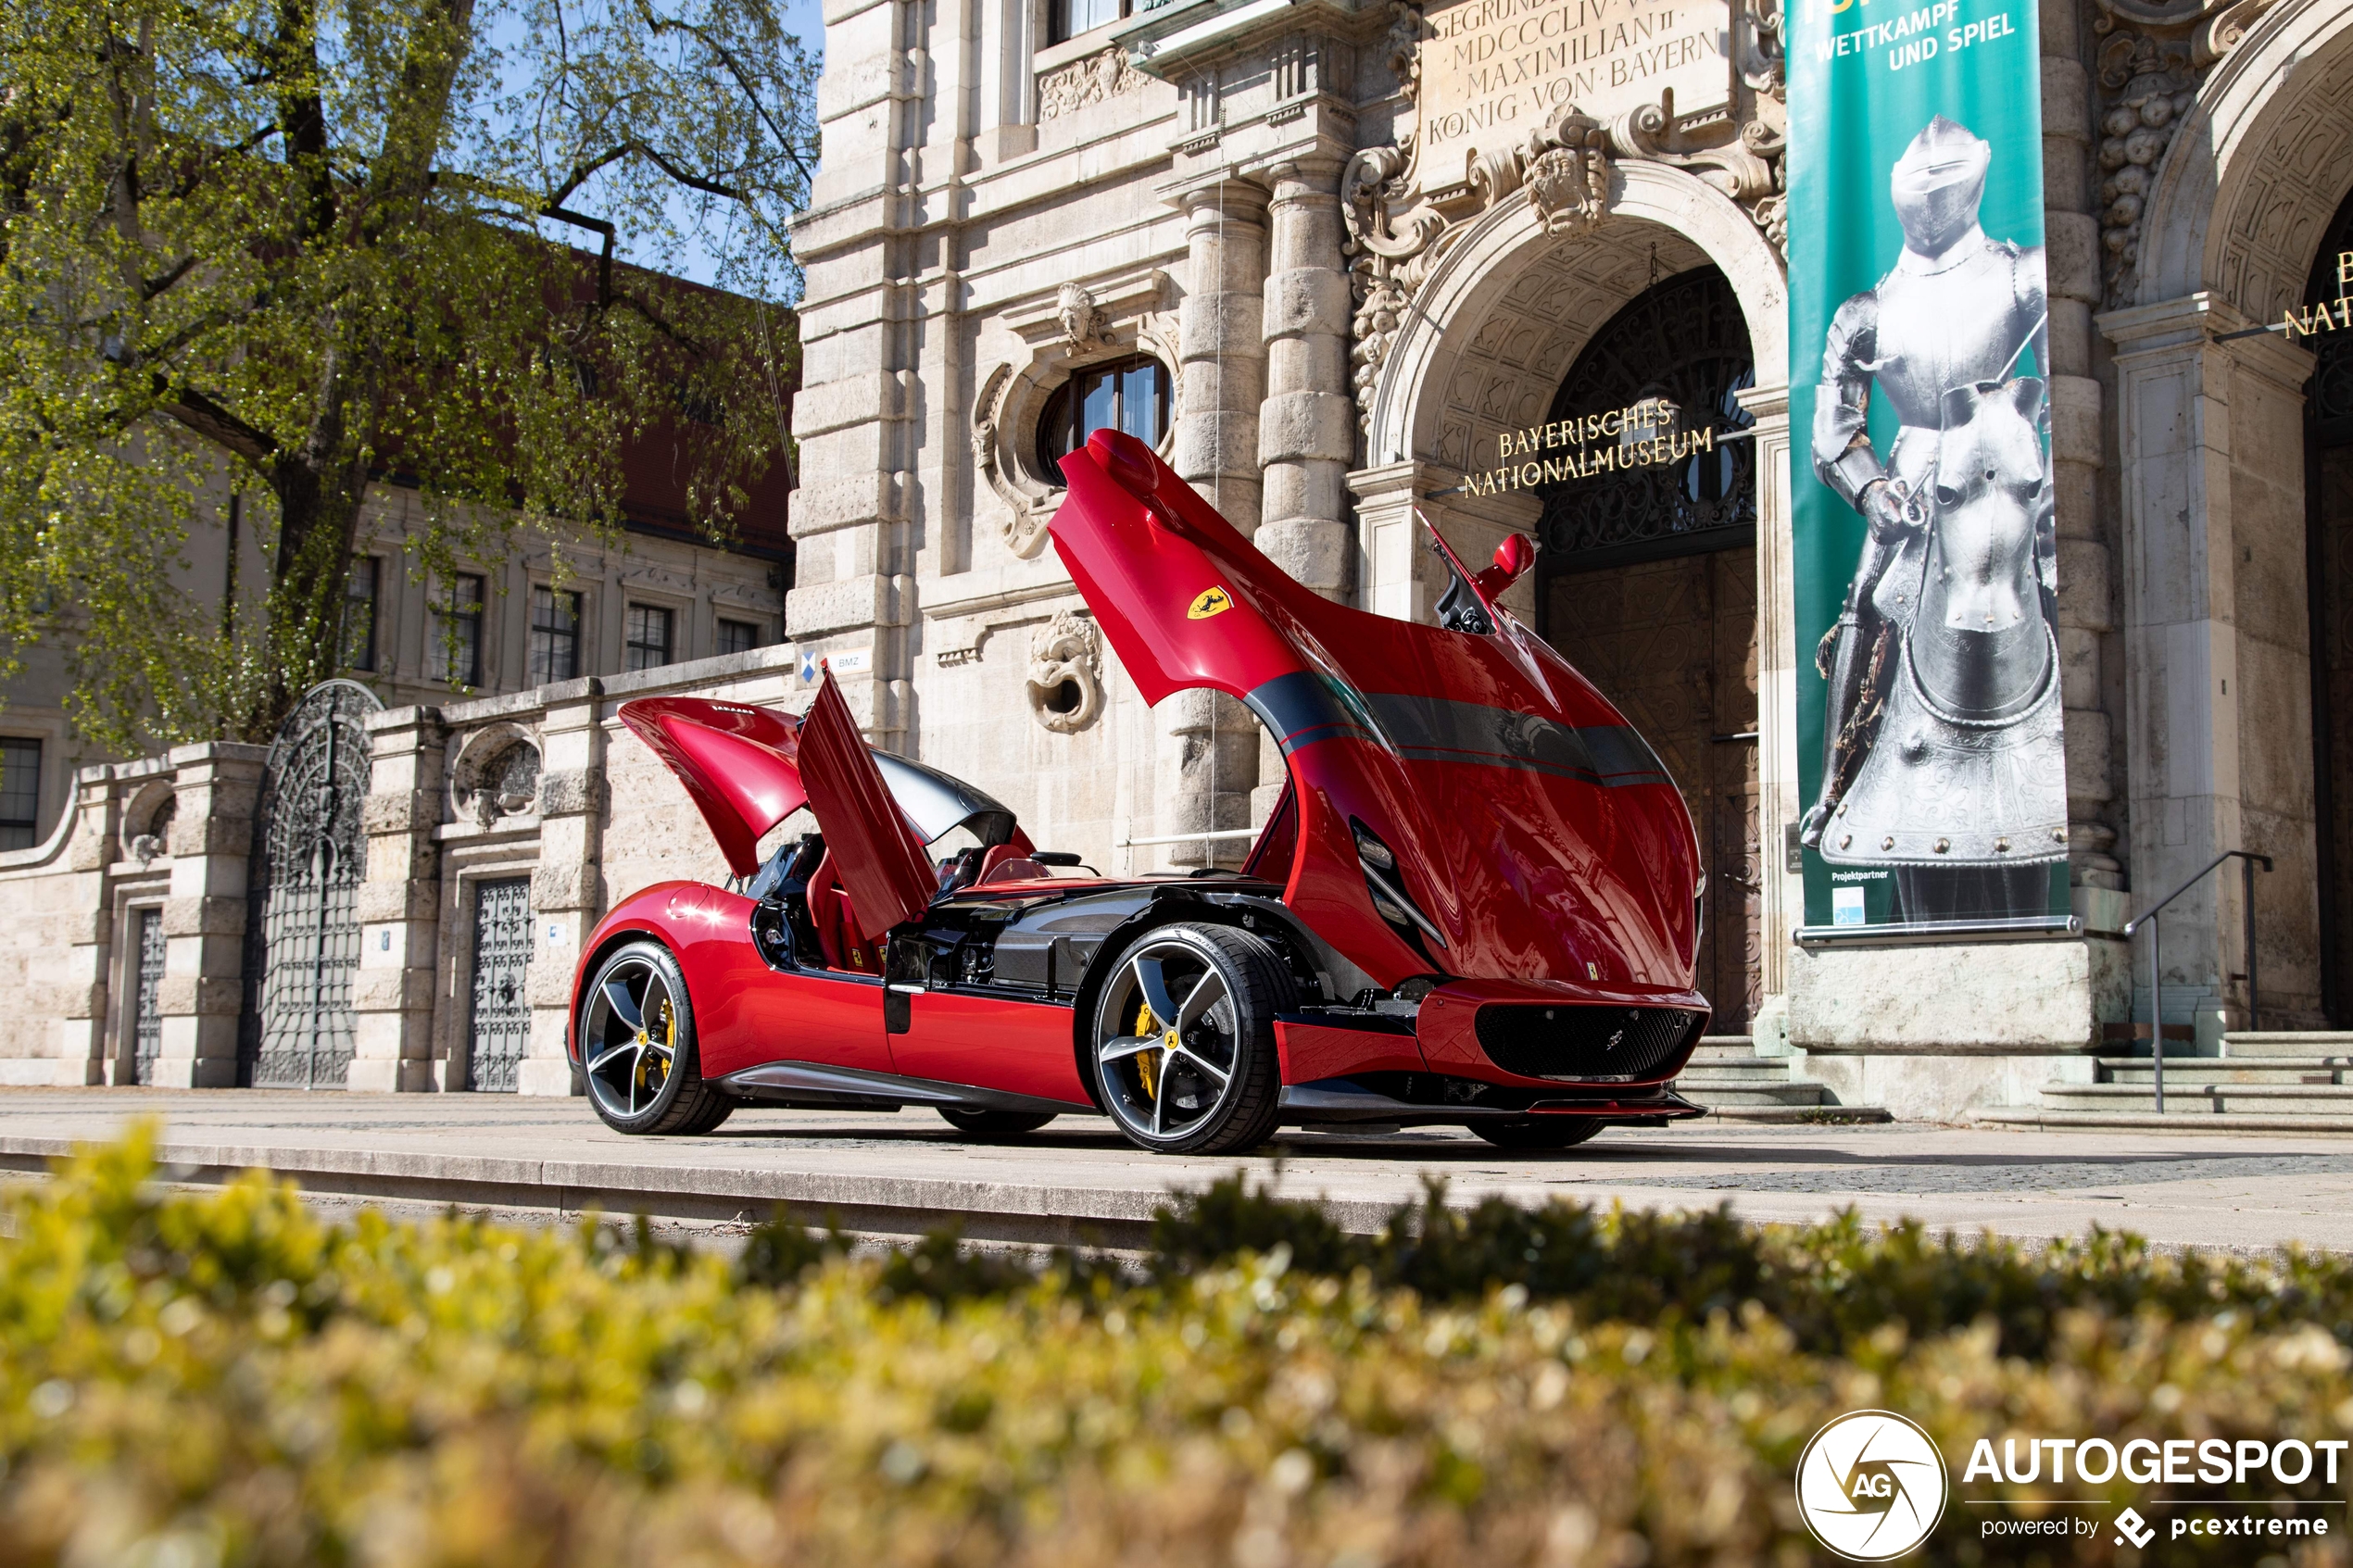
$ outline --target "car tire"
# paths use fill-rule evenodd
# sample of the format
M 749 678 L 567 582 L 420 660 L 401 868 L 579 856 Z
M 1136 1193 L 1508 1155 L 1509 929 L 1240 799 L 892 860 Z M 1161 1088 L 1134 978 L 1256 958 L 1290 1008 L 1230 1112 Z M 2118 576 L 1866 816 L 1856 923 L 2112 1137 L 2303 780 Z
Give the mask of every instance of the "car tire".
M 607 956 L 583 994 L 578 1047 L 591 1105 L 605 1124 L 628 1135 L 692 1135 L 712 1131 L 731 1114 L 736 1103 L 701 1077 L 692 1002 L 680 966 L 667 948 L 651 940 L 638 940 Z
M 1470 1131 L 1493 1146 L 1509 1150 L 1549 1150 L 1571 1148 L 1595 1137 L 1605 1124 L 1600 1118 L 1586 1116 L 1553 1115 L 1516 1120 L 1484 1120 L 1468 1123 Z
M 1272 1135 L 1279 1118 L 1280 1074 L 1273 1026 L 1276 1014 L 1292 1007 L 1296 990 L 1289 970 L 1272 947 L 1255 935 L 1227 926 L 1188 922 L 1157 927 L 1138 936 L 1109 969 L 1094 998 L 1086 1066 L 1101 1104 L 1129 1141 L 1153 1152 L 1220 1155 L 1255 1148 Z
M 994 1137 L 1018 1135 L 1038 1130 L 1054 1120 L 1056 1114 L 1050 1112 L 1026 1112 L 961 1107 L 941 1106 L 935 1109 L 954 1128 L 969 1136 Z

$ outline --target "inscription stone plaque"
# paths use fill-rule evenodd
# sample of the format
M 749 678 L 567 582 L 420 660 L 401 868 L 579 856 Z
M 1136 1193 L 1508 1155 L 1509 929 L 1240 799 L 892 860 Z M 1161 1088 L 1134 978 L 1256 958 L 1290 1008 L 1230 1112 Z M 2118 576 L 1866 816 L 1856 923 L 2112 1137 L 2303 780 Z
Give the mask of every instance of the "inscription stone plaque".
M 1425 12 L 1430 34 L 1421 44 L 1420 155 L 1427 182 L 1433 187 L 1463 180 L 1473 157 L 1517 144 L 1553 114 L 1571 105 L 1604 123 L 1670 95 L 1676 119 L 1685 122 L 1725 111 L 1733 101 L 1728 0 L 1661 5 L 1653 0 L 1458 0 Z

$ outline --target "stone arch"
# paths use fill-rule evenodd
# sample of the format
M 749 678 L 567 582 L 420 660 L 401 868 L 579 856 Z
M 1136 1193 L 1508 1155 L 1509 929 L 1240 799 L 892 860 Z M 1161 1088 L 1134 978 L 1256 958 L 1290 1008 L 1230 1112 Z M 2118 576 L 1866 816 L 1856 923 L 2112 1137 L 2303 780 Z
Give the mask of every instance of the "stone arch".
M 2145 252 L 2139 270 L 2138 303 L 2151 305 L 2208 290 L 2221 295 L 2254 320 L 2272 320 L 2303 293 L 2314 248 L 2353 182 L 2353 167 L 2326 162 L 2328 153 L 2353 144 L 2353 10 L 2337 0 L 2287 0 L 2263 18 L 2211 71 L 2160 166 L 2142 231 Z
M 1412 459 L 1453 466 L 1470 459 L 1469 442 L 1504 428 L 1530 407 L 1526 423 L 1541 420 L 1563 372 L 1589 336 L 1647 282 L 1650 242 L 1658 242 L 1661 275 L 1712 262 L 1730 279 L 1748 323 L 1761 388 L 1787 383 L 1786 275 L 1781 258 L 1746 213 L 1730 198 L 1688 172 L 1662 164 L 1629 159 L 1613 164 L 1606 216 L 1569 236 L 1547 232 L 1541 213 L 1525 197 L 1509 196 L 1468 226 L 1436 263 L 1382 364 L 1367 433 L 1367 459 L 1375 466 Z M 1470 416 L 1448 424 L 1449 401 Z

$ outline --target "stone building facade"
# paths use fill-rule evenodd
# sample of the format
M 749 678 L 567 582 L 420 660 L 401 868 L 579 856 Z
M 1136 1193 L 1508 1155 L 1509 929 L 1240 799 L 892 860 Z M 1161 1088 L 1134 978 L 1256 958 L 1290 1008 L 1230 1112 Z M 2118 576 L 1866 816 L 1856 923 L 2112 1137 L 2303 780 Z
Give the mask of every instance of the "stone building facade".
M 1844 1097 L 1936 1113 L 2029 1098 L 2045 1079 L 2083 1076 L 2118 1027 L 2150 1014 L 2145 953 L 2121 935 L 2127 919 L 2226 848 L 2271 855 L 2254 911 L 2264 1027 L 2344 1022 L 2353 999 L 2347 786 L 2331 790 L 2330 761 L 2345 746 L 2353 477 L 2337 459 L 2346 365 L 2324 340 L 2255 332 L 2308 300 L 2351 236 L 2353 13 L 2334 0 L 2045 0 L 2040 30 L 2061 645 L 2074 931 L 2044 942 L 1868 947 L 1794 942 L 1802 897 L 1785 852 L 1800 808 L 1789 528 L 1791 378 L 1818 373 L 1786 338 L 1781 18 L 1772 0 L 1692 6 L 1712 42 L 1677 57 L 1674 97 L 1553 103 L 1467 157 L 1447 38 L 1527 6 L 1176 0 L 1110 9 L 1042 0 L 932 9 L 905 0 L 836 0 L 827 9 L 823 173 L 795 238 L 808 278 L 791 636 L 820 652 L 865 651 L 851 696 L 877 742 L 975 778 L 1018 807 L 1034 833 L 1129 870 L 1223 858 L 1263 815 L 1280 775 L 1246 713 L 1198 694 L 1147 710 L 1123 681 L 1045 539 L 1069 403 L 1140 365 L 1167 390 L 1164 410 L 1101 412 L 1160 440 L 1170 463 L 1304 583 L 1382 614 L 1428 615 L 1440 583 L 1413 516 L 1417 505 L 1467 558 L 1529 530 L 1547 546 L 1517 605 L 1652 736 L 1692 800 L 1714 883 L 1702 985 L 1766 1052 L 1796 1050 Z M 1475 453 L 1616 375 L 1639 387 L 1646 356 L 1705 390 L 1751 445 L 1659 519 L 1585 518 L 1572 496 L 1461 495 Z M 2164 918 L 2165 1018 L 2209 1042 L 2248 1020 L 2239 884 L 2221 876 L 2183 897 Z
M 12 914 L 0 929 L 0 971 L 24 1002 L 21 1025 L 0 1049 L 0 1084 L 90 1084 L 571 1093 L 565 1018 L 579 941 L 610 905 L 658 881 L 724 879 L 727 867 L 665 768 L 621 728 L 615 710 L 630 697 L 684 692 L 749 702 L 792 703 L 799 684 L 792 648 L 771 647 L 434 706 L 381 707 L 359 685 L 338 683 L 340 725 L 295 724 L 308 746 L 198 745 L 142 760 L 81 768 L 68 809 L 43 846 L 0 857 L 0 894 Z M 312 888 L 273 886 L 272 844 L 293 837 L 297 860 L 346 862 L 348 875 Z M 325 728 L 342 728 L 337 764 L 320 771 Z M 343 797 L 315 821 L 302 821 L 319 794 Z
M 1508 599 L 1644 730 L 1690 798 L 1711 877 L 1701 986 L 1765 1055 L 1796 1055 L 1839 1098 L 1933 1116 L 2029 1102 L 2048 1080 L 2085 1082 L 2151 1013 L 2147 947 L 2123 925 L 2225 849 L 2259 851 L 2251 952 L 2235 875 L 2200 882 L 2164 916 L 2164 1020 L 2210 1049 L 2225 1030 L 2353 1023 L 2353 331 L 2335 257 L 2353 248 L 2353 12 L 2336 0 L 2045 0 L 2040 32 L 2071 929 L 2045 940 L 1873 946 L 1800 940 L 1798 671 L 1790 533 L 1793 378 L 1819 374 L 1787 339 L 1780 19 L 1770 0 L 1694 6 L 1718 46 L 1674 57 L 1674 96 L 1597 113 L 1557 102 L 1473 157 L 1447 104 L 1444 6 L 1177 0 L 1149 7 L 1057 0 L 835 0 L 827 11 L 824 169 L 796 239 L 808 275 L 786 647 L 463 701 L 431 692 L 346 721 L 367 754 L 347 830 L 365 848 L 350 900 L 350 1023 L 321 1080 L 366 1088 L 566 1090 L 561 995 L 581 935 L 614 900 L 663 877 L 721 874 L 682 792 L 617 725 L 621 700 L 688 690 L 800 709 L 824 654 L 875 742 L 970 778 L 1016 809 L 1033 837 L 1116 873 L 1234 859 L 1280 788 L 1275 751 L 1239 706 L 1200 694 L 1142 704 L 1049 545 L 1057 447 L 1101 422 L 1133 429 L 1303 583 L 1380 614 L 1428 617 L 1443 581 L 1416 511 L 1475 559 L 1513 531 L 1536 533 L 1544 553 Z M 212 746 L 82 771 L 69 814 L 37 848 L 0 856 L 13 965 L 47 1032 L 21 1032 L 0 1074 L 14 1081 L 235 1082 L 255 1026 L 251 887 L 271 759 L 255 747 Z M 1650 493 L 1465 493 L 1478 452 L 1602 395 L 1698 408 L 1742 438 Z

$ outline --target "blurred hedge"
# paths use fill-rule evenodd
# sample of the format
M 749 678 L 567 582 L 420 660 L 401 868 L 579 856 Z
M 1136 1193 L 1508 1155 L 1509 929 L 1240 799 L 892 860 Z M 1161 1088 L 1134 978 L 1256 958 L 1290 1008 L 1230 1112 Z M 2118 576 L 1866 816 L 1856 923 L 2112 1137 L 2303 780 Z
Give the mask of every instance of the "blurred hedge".
M 597 1228 L 526 1233 L 458 1220 L 323 1223 L 292 1189 L 252 1175 L 216 1196 L 156 1192 L 142 1141 L 61 1166 L 56 1180 L 11 1196 L 0 1238 L 0 1564 L 1793 1564 L 1819 1557 L 1793 1514 L 1791 1476 L 1806 1438 L 1854 1408 L 1895 1408 L 1922 1422 L 1955 1465 L 1956 1497 L 2006 1496 L 2031 1509 L 2045 1488 L 1957 1482 L 1978 1436 L 2304 1437 L 2353 1435 L 2347 1269 L 2292 1252 L 2257 1260 L 2163 1256 L 2101 1236 L 2079 1247 L 1948 1244 L 1912 1229 L 1769 1229 L 1504 1204 L 1403 1210 L 1383 1236 L 1344 1236 L 1236 1182 L 1164 1215 L 1145 1278 L 1073 1258 L 1042 1274 L 938 1238 L 885 1258 L 787 1225 L 761 1226 L 736 1261 Z M 1957 1500 L 1924 1561 L 2054 1561 L 2120 1554 L 2095 1537 L 1982 1541 Z M 2233 1539 L 2161 1547 L 2167 1560 L 2256 1563 L 2258 1551 Z M 2343 1510 L 2298 1562 L 2347 1562 Z

